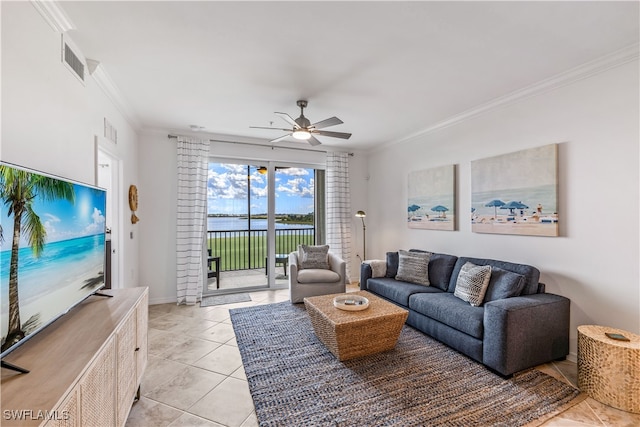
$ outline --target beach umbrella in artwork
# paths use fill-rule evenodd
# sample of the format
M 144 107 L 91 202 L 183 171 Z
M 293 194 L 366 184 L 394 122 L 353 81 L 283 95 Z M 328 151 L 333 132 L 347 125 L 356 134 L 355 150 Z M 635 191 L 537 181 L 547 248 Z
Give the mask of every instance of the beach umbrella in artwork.
M 486 207 L 494 207 L 494 218 L 497 218 L 497 207 L 501 207 L 505 205 L 505 202 L 502 201 L 498 199 L 495 199 L 491 201 L 484 205 Z
M 438 205 L 431 208 L 431 211 L 438 212 L 440 212 L 443 218 L 446 217 L 446 213 L 445 212 L 449 210 L 449 209 L 442 205 Z
M 415 212 L 419 210 L 421 208 L 419 205 L 413 204 L 409 206 L 408 207 L 408 212 L 411 216 L 415 215 Z
M 509 209 L 511 215 L 514 215 L 514 209 L 528 209 L 528 206 L 524 204 L 519 201 L 512 201 L 507 203 L 500 207 L 500 209 Z

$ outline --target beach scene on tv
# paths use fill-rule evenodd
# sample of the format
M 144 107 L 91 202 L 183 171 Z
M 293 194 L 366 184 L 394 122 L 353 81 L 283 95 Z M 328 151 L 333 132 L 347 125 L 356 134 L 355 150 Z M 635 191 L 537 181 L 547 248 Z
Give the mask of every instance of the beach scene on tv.
M 3 355 L 22 340 L 46 325 L 104 285 L 105 211 L 105 191 L 63 180 L 0 163 L 0 329 L 2 345 L 1 350 Z
M 409 228 L 437 230 L 455 230 L 455 169 L 453 164 L 409 173 L 408 178 L 408 190 L 407 223 Z
M 472 231 L 482 233 L 546 236 L 558 236 L 557 181 L 557 143 L 475 161 L 471 165 L 472 191 L 471 217 Z

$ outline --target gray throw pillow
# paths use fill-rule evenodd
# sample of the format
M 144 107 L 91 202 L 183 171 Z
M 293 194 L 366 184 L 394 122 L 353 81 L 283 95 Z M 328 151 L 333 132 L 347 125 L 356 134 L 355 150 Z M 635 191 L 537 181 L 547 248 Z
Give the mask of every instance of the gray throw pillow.
M 401 250 L 398 251 L 399 259 L 398 270 L 395 279 L 397 280 L 429 286 L 430 284 L 428 276 L 428 265 L 431 253 L 427 252 L 412 252 Z
M 387 252 L 386 255 L 387 266 L 386 277 L 390 278 L 394 278 L 397 274 L 399 259 L 398 252 Z
M 491 278 L 485 295 L 484 302 L 493 301 L 513 297 L 519 296 L 524 288 L 525 284 L 525 279 L 522 275 L 496 267 L 492 267 Z
M 476 307 L 482 305 L 484 298 L 491 276 L 491 265 L 479 266 L 467 261 L 462 267 L 458 275 L 454 292 L 455 296 L 467 302 Z
M 330 269 L 328 254 L 329 249 L 328 245 L 317 246 L 299 245 L 299 266 L 303 269 Z

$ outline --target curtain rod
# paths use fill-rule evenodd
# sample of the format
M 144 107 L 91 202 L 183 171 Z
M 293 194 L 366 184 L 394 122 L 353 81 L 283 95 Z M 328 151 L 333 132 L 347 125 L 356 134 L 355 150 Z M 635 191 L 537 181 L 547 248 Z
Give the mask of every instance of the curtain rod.
M 214 142 L 232 144 L 253 146 L 262 147 L 262 148 L 281 149 L 312 152 L 327 153 L 327 151 L 293 147 L 270 146 L 263 144 L 244 142 L 233 141 L 213 139 L 209 139 L 210 142 Z M 170 139 L 177 139 L 178 135 L 169 134 L 168 137 Z M 349 152 L 348 155 L 350 156 L 354 156 L 354 152 Z

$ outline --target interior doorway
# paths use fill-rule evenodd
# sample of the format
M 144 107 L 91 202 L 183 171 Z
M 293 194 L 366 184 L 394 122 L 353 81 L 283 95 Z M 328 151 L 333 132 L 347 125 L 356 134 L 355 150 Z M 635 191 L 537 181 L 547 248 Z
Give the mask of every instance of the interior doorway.
M 121 160 L 102 143 L 100 137 L 96 137 L 96 185 L 105 189 L 107 194 L 106 202 L 105 222 L 107 233 L 106 239 L 108 252 L 105 254 L 106 258 L 105 267 L 105 286 L 116 289 L 123 287 L 123 274 L 121 266 L 123 265 L 121 246 L 123 241 L 122 234 L 122 220 L 123 216 L 122 207 L 120 202 L 121 196 Z

